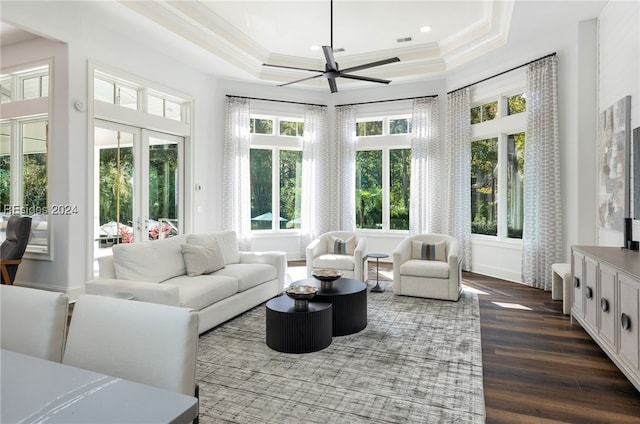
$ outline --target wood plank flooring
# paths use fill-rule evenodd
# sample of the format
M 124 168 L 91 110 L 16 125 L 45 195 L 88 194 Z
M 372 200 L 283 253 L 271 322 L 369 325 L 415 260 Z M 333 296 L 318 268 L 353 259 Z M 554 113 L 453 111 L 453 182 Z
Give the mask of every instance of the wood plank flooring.
M 640 393 L 580 326 L 570 324 L 570 318 L 562 314 L 562 301 L 551 300 L 551 293 L 523 285 L 472 273 L 463 273 L 463 284 L 477 291 L 480 304 L 486 420 L 488 424 L 543 423 L 640 423 Z M 390 263 L 380 263 L 380 280 L 392 280 L 392 267 Z M 376 280 L 375 262 L 369 265 L 369 279 Z

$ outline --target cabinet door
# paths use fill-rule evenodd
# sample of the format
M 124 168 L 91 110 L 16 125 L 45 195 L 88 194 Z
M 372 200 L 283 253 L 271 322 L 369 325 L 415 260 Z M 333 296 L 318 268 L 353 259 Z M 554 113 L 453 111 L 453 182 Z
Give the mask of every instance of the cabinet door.
M 572 296 L 572 314 L 580 318 L 583 318 L 583 289 L 582 291 L 583 281 L 584 256 L 575 252 L 573 255 L 573 263 L 572 267 L 573 275 L 572 287 L 573 285 Z
M 616 289 L 617 275 L 616 270 L 600 262 L 599 267 L 599 277 L 598 281 L 599 291 L 598 311 L 600 316 L 599 325 L 599 333 L 602 338 L 614 352 L 617 352 L 616 340 L 617 318 L 617 314 L 615 310 Z
M 584 296 L 584 315 L 586 324 L 590 326 L 593 330 L 597 330 L 598 303 L 597 288 L 598 262 L 587 256 L 584 261 L 584 271 L 582 284 L 582 289 Z
M 622 273 L 618 273 L 618 277 L 620 294 L 620 314 L 619 318 L 620 328 L 620 355 L 624 361 L 637 370 L 639 361 L 639 320 L 640 314 L 639 310 L 638 287 L 638 283 L 633 280 L 628 276 Z

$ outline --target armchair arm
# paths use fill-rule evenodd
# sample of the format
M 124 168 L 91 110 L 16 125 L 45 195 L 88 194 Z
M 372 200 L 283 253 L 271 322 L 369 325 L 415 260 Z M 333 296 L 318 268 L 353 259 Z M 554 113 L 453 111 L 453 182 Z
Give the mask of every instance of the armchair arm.
M 366 262 L 368 258 L 367 257 L 367 241 L 365 237 L 360 237 L 354 251 L 354 278 L 361 279 L 366 282 L 365 274 L 367 270 Z
M 403 263 L 407 261 L 411 258 L 412 240 L 411 238 L 405 238 L 399 243 L 393 253 L 393 268 L 394 282 L 400 283 L 400 268 Z
M 325 237 L 321 236 L 310 242 L 307 246 L 305 250 L 306 263 L 307 271 L 307 277 L 310 278 L 312 274 L 313 270 L 313 262 L 314 258 L 326 252 L 326 242 Z
M 287 257 L 285 252 L 277 251 L 249 252 L 247 251 L 240 251 L 240 263 L 259 263 L 273 265 L 277 271 L 277 277 L 279 284 L 280 291 L 284 291 L 284 287 L 287 274 Z
M 101 295 L 123 292 L 131 293 L 135 300 L 174 306 L 180 306 L 179 289 L 175 286 L 168 284 L 143 282 L 127 280 L 109 279 L 102 278 L 89 281 L 85 285 L 85 293 Z

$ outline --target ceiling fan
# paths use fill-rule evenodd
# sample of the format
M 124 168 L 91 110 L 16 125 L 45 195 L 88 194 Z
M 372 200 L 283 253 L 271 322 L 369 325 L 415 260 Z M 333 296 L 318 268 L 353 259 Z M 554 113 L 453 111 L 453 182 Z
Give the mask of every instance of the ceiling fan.
M 280 65 L 262 64 L 265 66 L 314 72 L 318 74 L 279 85 L 277 86 L 285 86 L 305 81 L 322 77 L 327 78 L 331 93 L 334 93 L 338 91 L 335 79 L 339 77 L 345 78 L 387 84 L 392 81 L 381 79 L 361 76 L 350 74 L 352 72 L 400 61 L 398 57 L 386 59 L 352 67 L 346 69 L 340 70 L 337 62 L 335 61 L 333 47 L 333 0 L 331 0 L 330 22 L 331 38 L 331 46 L 321 46 L 326 60 L 325 70 L 319 70 Z

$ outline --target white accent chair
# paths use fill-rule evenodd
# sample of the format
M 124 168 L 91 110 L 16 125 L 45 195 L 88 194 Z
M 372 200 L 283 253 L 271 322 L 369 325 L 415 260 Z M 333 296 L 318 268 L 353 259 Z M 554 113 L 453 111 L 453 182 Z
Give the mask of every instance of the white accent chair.
M 355 232 L 341 231 L 333 231 L 322 234 L 312 241 L 306 248 L 306 256 L 307 278 L 311 277 L 314 269 L 332 269 L 342 271 L 345 277 L 363 281 L 367 279 L 367 250 L 366 238 Z M 339 249 L 334 249 L 336 240 L 342 240 L 346 242 L 346 250 L 341 253 Z
M 62 293 L 9 285 L 0 285 L 0 348 L 9 350 L 61 363 L 64 347 L 68 316 L 68 296 Z
M 393 253 L 393 294 L 456 301 L 460 298 L 461 288 L 462 273 L 461 260 L 459 256 L 459 243 L 455 238 L 447 235 L 434 233 L 409 236 L 401 241 Z M 428 260 L 422 259 L 416 249 L 422 242 L 434 245 L 440 244 L 440 248 L 444 247 L 439 260 Z
M 66 347 L 62 363 L 192 396 L 197 396 L 195 372 L 198 336 L 198 314 L 192 309 L 95 295 L 79 295 L 73 311 Z

